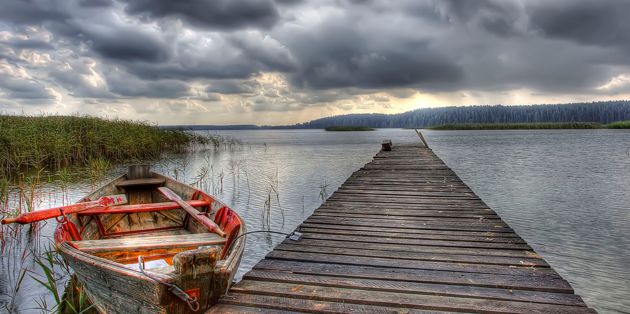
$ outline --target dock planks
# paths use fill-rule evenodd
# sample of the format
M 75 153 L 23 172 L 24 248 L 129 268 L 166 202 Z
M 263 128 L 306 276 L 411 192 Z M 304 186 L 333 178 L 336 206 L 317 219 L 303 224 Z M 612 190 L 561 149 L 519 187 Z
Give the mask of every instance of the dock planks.
M 393 145 L 392 150 L 379 152 L 372 161 L 350 176 L 348 180 L 298 228 L 304 238 L 298 242 L 286 239 L 262 260 L 211 309 L 210 313 L 306 312 L 311 313 L 427 313 L 442 312 L 509 313 L 594 313 L 562 278 L 449 168 L 429 148 L 419 145 Z

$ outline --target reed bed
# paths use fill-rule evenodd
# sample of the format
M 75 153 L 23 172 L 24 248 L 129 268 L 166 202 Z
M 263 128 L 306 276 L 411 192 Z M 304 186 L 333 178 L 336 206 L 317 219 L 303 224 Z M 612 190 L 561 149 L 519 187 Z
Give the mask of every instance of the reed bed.
M 630 129 L 630 121 L 618 121 L 606 125 L 606 128 L 613 129 Z
M 180 130 L 165 130 L 143 122 L 114 119 L 110 120 L 86 116 L 18 116 L 0 115 L 0 175 L 5 176 L 34 169 L 58 169 L 68 166 L 87 166 L 105 161 L 113 164 L 133 160 L 145 160 L 159 157 L 162 152 L 181 152 L 195 145 L 217 145 L 208 138 Z

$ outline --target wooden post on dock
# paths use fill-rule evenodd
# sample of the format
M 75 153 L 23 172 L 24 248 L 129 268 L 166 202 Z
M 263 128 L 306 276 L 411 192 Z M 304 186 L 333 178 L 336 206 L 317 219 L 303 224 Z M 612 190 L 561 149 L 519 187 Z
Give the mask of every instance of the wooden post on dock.
M 385 151 L 391 151 L 392 147 L 392 141 L 389 139 L 382 141 L 382 150 Z

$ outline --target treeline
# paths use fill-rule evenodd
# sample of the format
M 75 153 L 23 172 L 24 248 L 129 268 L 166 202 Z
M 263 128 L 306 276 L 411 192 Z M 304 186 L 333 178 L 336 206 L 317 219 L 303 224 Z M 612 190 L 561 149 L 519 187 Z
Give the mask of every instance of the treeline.
M 546 105 L 533 105 L 505 106 L 501 105 L 448 107 L 419 109 L 398 114 L 350 114 L 323 118 L 292 126 L 290 128 L 324 128 L 332 126 L 363 126 L 375 128 L 421 128 L 449 124 L 484 123 L 510 123 L 591 122 L 606 124 L 617 121 L 630 120 L 630 101 L 609 101 L 605 102 L 578 103 Z

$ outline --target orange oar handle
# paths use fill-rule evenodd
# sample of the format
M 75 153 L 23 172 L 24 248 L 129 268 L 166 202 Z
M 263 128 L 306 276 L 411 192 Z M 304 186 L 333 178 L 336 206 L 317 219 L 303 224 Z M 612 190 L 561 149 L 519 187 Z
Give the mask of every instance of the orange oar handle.
M 98 202 L 86 202 L 84 203 L 80 203 L 67 206 L 53 208 L 42 210 L 21 214 L 16 217 L 12 218 L 6 218 L 1 220 L 1 224 L 17 223 L 22 224 L 26 224 L 61 216 L 65 214 L 70 214 L 74 212 L 98 206 L 100 206 Z
M 210 231 L 215 233 L 225 238 L 226 233 L 213 221 L 203 213 L 199 211 L 186 202 L 178 195 L 167 187 L 159 187 L 158 190 L 165 196 L 170 200 L 176 203 L 180 206 L 195 220 L 204 226 Z
M 115 195 L 111 196 L 104 196 L 97 200 L 93 201 L 85 202 L 59 207 L 58 207 L 21 214 L 13 218 L 6 218 L 1 220 L 2 224 L 16 223 L 25 224 L 71 214 L 92 208 L 102 206 L 122 204 L 127 202 L 125 195 Z

